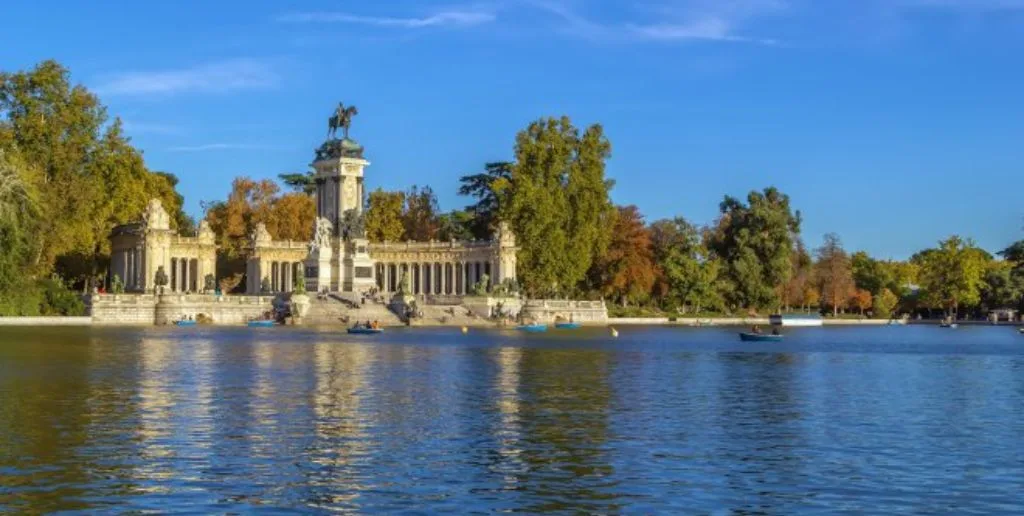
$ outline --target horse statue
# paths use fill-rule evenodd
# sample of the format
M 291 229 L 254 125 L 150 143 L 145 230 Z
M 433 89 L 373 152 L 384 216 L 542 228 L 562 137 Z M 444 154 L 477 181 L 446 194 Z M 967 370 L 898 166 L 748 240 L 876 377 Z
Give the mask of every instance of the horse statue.
M 329 118 L 329 122 L 328 139 L 335 137 L 338 129 L 342 129 L 343 133 L 343 139 L 348 139 L 349 135 L 349 129 L 351 124 L 352 118 L 358 114 L 358 109 L 354 106 L 345 107 L 343 103 L 339 102 L 334 115 Z

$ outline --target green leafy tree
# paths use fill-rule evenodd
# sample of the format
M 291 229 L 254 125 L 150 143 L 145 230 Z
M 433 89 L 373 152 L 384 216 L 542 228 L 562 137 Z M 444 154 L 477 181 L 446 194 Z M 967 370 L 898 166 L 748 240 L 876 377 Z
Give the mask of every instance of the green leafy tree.
M 99 275 L 109 253 L 108 233 L 114 225 L 136 219 L 151 197 L 160 198 L 170 213 L 178 213 L 180 200 L 167 178 L 150 172 L 144 164 L 141 153 L 131 146 L 118 119 L 108 120 L 106 109 L 97 97 L 82 86 L 72 84 L 68 70 L 54 61 L 44 61 L 29 71 L 0 73 L 0 145 L 5 150 L 16 149 L 21 159 L 39 170 L 28 179 L 41 201 L 35 230 L 36 252 L 32 265 L 43 278 L 54 268 L 66 279 L 80 284 Z
M 721 307 L 722 301 L 719 282 L 720 262 L 709 253 L 701 231 L 681 217 L 673 219 L 658 220 L 650 225 L 650 232 L 654 256 L 660 272 L 655 291 L 664 301 L 675 307 L 681 306 L 692 307 L 697 313 L 704 309 L 717 309 Z
M 469 229 L 474 239 L 483 240 L 489 238 L 496 228 L 500 209 L 502 196 L 512 189 L 512 176 L 514 168 L 514 163 L 506 162 L 494 162 L 485 164 L 484 171 L 480 173 L 460 177 L 459 195 L 474 197 L 478 200 L 466 208 L 466 212 L 470 215 L 469 222 Z
M 450 212 L 441 214 L 438 218 L 438 239 L 443 241 L 454 240 L 470 240 L 479 239 L 473 229 L 476 225 L 476 221 L 473 215 L 469 211 L 454 210 Z
M 853 278 L 850 258 L 842 247 L 839 237 L 833 233 L 825 234 L 823 245 L 816 250 L 817 260 L 815 264 L 815 277 L 822 302 L 833 308 L 833 315 L 838 315 L 839 310 L 846 308 L 856 293 L 856 287 Z M 870 300 L 870 294 L 868 294 L 865 298 Z M 867 305 L 866 300 L 862 305 Z
M 980 300 L 980 294 L 987 255 L 988 254 L 974 246 L 973 242 L 955 235 L 939 243 L 939 247 L 918 253 L 912 259 L 920 264 L 920 280 L 923 291 L 923 300 L 928 306 L 944 310 L 947 315 L 954 316 L 958 313 L 960 307 L 976 305 Z
M 366 211 L 366 236 L 372 242 L 382 242 L 386 241 L 395 242 L 401 240 L 405 231 L 403 220 L 403 207 L 405 200 L 404 192 L 388 192 L 381 189 L 377 189 L 369 194 Z
M 532 123 L 517 135 L 515 150 L 516 159 L 510 179 L 497 181 L 495 189 L 499 196 L 499 218 L 510 223 L 520 245 L 518 256 L 518 273 L 525 291 L 533 297 L 568 295 L 579 290 L 595 260 L 604 254 L 611 240 L 611 230 L 616 212 L 608 196 L 612 183 L 605 178 L 605 161 L 610 154 L 610 146 L 600 125 L 590 126 L 581 134 L 566 116 L 559 119 L 545 118 Z
M 880 292 L 873 297 L 872 310 L 875 318 L 891 318 L 895 310 L 899 303 L 899 298 L 891 291 L 887 288 L 883 288 Z
M 761 192 L 753 191 L 748 194 L 746 204 L 728 195 L 720 205 L 721 218 L 710 239 L 710 248 L 723 262 L 723 278 L 727 284 L 725 290 L 727 303 L 738 308 L 774 308 L 779 306 L 782 287 L 789 279 L 792 269 L 790 258 L 800 226 L 800 214 L 791 212 L 788 196 L 771 187 Z
M 313 195 L 316 191 L 316 180 L 315 175 L 312 171 L 303 173 L 297 172 L 279 174 L 278 177 L 284 184 L 295 192 L 300 192 L 309 195 Z
M 1024 274 L 1020 274 L 1020 268 L 1011 262 L 1001 261 L 993 261 L 988 263 L 985 269 L 980 290 L 980 305 L 987 310 L 1006 308 L 1020 308 L 1024 297 Z
M 1024 240 L 1019 240 L 998 253 L 1006 260 L 1013 263 L 1018 266 L 1024 265 Z
M 438 216 L 439 210 L 436 196 L 429 186 L 420 187 L 413 185 L 405 196 L 405 204 L 402 216 L 405 240 L 423 242 L 436 239 L 438 234 Z

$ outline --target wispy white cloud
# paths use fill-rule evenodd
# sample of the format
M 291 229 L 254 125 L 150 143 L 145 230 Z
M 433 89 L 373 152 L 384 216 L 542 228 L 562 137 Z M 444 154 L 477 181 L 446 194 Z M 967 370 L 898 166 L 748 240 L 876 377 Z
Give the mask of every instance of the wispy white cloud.
M 102 94 L 121 95 L 166 95 L 184 93 L 219 93 L 236 91 L 274 88 L 279 82 L 279 76 L 269 63 L 254 59 L 234 59 L 174 70 L 136 71 L 113 73 L 104 78 L 96 89 Z
M 237 143 L 211 143 L 188 146 L 178 146 L 170 147 L 166 150 L 173 152 L 198 152 L 224 150 L 271 150 L 276 147 L 251 144 Z
M 737 35 L 733 32 L 732 24 L 725 20 L 713 17 L 687 23 L 673 24 L 628 25 L 629 29 L 638 35 L 648 39 L 668 41 L 677 40 L 697 40 L 751 43 L 773 45 L 778 43 L 775 39 L 754 38 Z
M 572 0 L 523 0 L 523 4 L 552 14 L 563 23 L 561 30 L 573 36 L 609 42 L 622 41 L 673 41 L 696 40 L 719 42 L 736 42 L 771 45 L 778 44 L 775 39 L 751 37 L 740 32 L 741 26 L 750 19 L 763 14 L 784 9 L 787 5 L 780 0 L 689 0 L 669 4 L 659 3 L 633 5 L 637 10 L 646 11 L 648 16 L 660 20 L 655 23 L 636 22 L 621 24 L 606 23 L 587 17 Z
M 444 26 L 465 27 L 492 22 L 497 18 L 494 13 L 482 11 L 462 11 L 454 10 L 440 12 L 424 17 L 386 17 L 357 15 L 343 12 L 310 12 L 285 14 L 276 19 L 281 22 L 296 23 L 340 23 L 370 25 L 374 26 L 413 29 Z

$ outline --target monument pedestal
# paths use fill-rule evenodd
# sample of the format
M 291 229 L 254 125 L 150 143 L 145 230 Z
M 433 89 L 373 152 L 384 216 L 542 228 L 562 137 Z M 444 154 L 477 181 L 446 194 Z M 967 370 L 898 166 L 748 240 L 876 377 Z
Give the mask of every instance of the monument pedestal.
M 376 284 L 374 276 L 374 262 L 370 257 L 368 251 L 368 239 L 357 237 L 345 242 L 343 259 L 341 264 L 342 272 L 341 276 L 344 280 L 342 289 L 346 292 L 363 293 L 370 291 Z
M 308 271 L 307 279 L 308 287 L 313 287 L 312 289 L 319 293 L 331 289 L 331 265 L 333 254 L 332 248 L 328 245 L 326 246 L 321 246 L 311 252 L 305 263 L 305 270 Z

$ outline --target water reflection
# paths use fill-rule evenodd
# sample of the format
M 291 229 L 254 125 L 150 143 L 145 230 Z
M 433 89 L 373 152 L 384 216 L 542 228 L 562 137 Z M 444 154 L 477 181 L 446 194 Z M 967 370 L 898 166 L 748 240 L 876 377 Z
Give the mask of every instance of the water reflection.
M 1024 429 L 1024 348 L 1010 346 L 997 327 L 961 333 L 975 339 L 965 354 L 963 342 L 931 344 L 929 328 L 910 328 L 897 339 L 888 333 L 812 330 L 793 335 L 792 343 L 769 349 L 739 349 L 731 332 L 631 330 L 615 341 L 592 335 L 526 338 L 497 333 L 393 332 L 386 339 L 348 340 L 313 331 L 66 329 L 0 331 L 0 512 L 276 512 L 296 510 L 359 512 L 799 513 L 804 512 L 1024 512 L 1017 492 L 1024 483 L 1024 459 L 1015 451 Z M 854 341 L 880 334 L 893 347 L 880 352 L 874 340 Z

